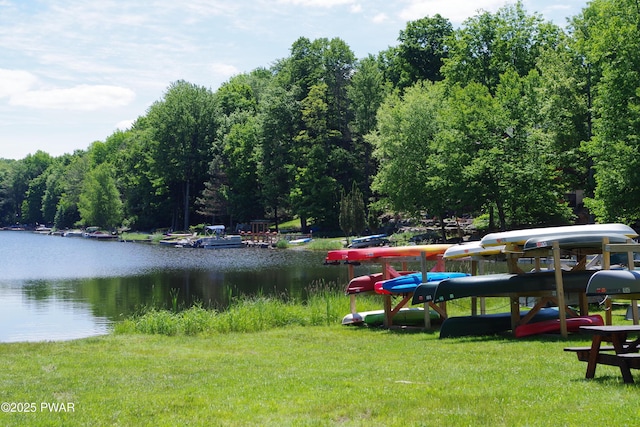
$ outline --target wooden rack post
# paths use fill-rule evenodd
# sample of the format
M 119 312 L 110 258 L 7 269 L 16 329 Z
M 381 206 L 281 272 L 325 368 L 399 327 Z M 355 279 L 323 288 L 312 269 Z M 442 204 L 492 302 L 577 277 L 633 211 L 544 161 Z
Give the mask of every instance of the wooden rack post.
M 603 239 L 603 269 L 610 269 L 610 253 L 627 253 L 628 261 L 628 268 L 630 271 L 634 270 L 634 265 L 633 252 L 640 252 L 640 244 L 633 242 L 630 238 L 627 243 L 613 244 L 609 244 L 608 238 Z M 635 325 L 639 324 L 639 313 L 637 305 L 637 299 L 631 299 L 631 306 L 633 321 Z M 606 308 L 606 324 L 610 326 L 612 321 L 611 316 L 611 300 L 607 297 Z

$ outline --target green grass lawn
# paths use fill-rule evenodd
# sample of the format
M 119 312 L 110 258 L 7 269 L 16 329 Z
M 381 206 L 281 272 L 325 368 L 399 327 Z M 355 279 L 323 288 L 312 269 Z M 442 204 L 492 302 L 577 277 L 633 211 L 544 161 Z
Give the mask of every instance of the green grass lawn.
M 201 332 L 194 335 L 179 333 L 173 336 L 127 332 L 67 342 L 23 343 L 1 344 L 0 402 L 35 404 L 35 413 L 1 412 L 0 426 L 235 426 L 239 425 L 384 426 L 422 425 L 427 426 L 540 426 L 633 425 L 638 420 L 638 386 L 623 384 L 618 368 L 599 365 L 595 380 L 584 380 L 586 365 L 562 348 L 568 345 L 587 345 L 589 337 L 574 335 L 565 340 L 558 337 L 537 337 L 522 339 L 501 336 L 440 340 L 437 332 L 408 332 L 341 326 L 336 322 L 323 326 L 288 325 L 255 332 Z M 42 403 L 67 403 L 67 412 L 51 411 Z

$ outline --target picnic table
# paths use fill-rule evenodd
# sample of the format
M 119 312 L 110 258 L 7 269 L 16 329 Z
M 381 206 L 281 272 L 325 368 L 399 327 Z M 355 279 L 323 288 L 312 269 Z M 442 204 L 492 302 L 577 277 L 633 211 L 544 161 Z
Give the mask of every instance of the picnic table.
M 587 362 L 586 378 L 590 379 L 594 378 L 597 365 L 600 364 L 614 366 L 618 366 L 620 370 L 625 383 L 634 383 L 630 369 L 640 369 L 640 325 L 633 325 L 617 326 L 606 325 L 602 326 L 584 326 L 580 327 L 580 331 L 592 335 L 592 342 L 590 347 L 566 347 L 564 351 L 575 352 L 579 360 Z M 601 346 L 604 341 L 612 344 L 609 346 Z M 629 337 L 636 337 L 631 341 Z

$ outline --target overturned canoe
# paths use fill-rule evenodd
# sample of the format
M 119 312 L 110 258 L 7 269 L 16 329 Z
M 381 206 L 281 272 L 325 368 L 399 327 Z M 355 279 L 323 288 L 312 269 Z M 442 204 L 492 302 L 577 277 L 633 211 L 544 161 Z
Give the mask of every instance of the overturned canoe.
M 485 247 L 478 241 L 473 241 L 454 245 L 447 249 L 442 258 L 450 260 L 468 258 L 483 258 L 500 254 L 505 249 L 504 245 Z
M 424 325 L 425 315 L 425 311 L 421 308 L 401 308 L 393 317 L 393 324 L 397 326 L 409 326 Z M 364 317 L 364 323 L 370 326 L 379 326 L 384 324 L 384 319 L 385 317 L 384 310 L 380 310 L 369 314 Z M 434 311 L 430 310 L 429 313 L 431 321 L 436 321 L 441 317 Z
M 600 235 L 604 234 L 625 236 L 631 238 L 639 236 L 631 227 L 623 224 L 612 223 L 610 224 L 590 224 L 569 226 L 551 227 L 517 230 L 502 232 L 490 233 L 483 237 L 480 242 L 483 247 L 503 245 L 523 245 L 528 239 L 539 237 L 545 237 L 545 239 L 557 239 L 569 235 Z
M 550 333 L 560 333 L 561 329 L 560 319 L 553 319 L 539 322 L 532 322 L 522 325 L 516 327 L 514 333 L 515 337 L 519 338 L 534 335 Z M 580 316 L 566 319 L 567 331 L 570 332 L 577 332 L 581 326 L 600 326 L 604 325 L 604 321 L 602 317 L 596 314 L 597 315 L 585 316 Z
M 553 243 L 557 241 L 561 249 L 587 249 L 602 250 L 602 243 L 604 238 L 607 238 L 609 243 L 614 244 L 626 243 L 630 239 L 626 235 L 607 233 L 595 233 L 591 234 L 571 234 L 560 236 L 556 236 L 550 235 L 534 237 L 527 240 L 522 248 L 525 252 L 538 249 L 552 249 Z
M 507 296 L 545 291 L 556 291 L 555 271 L 546 271 L 518 274 L 496 274 L 476 276 L 461 277 L 443 280 L 436 285 L 422 284 L 415 289 L 412 301 L 413 304 L 421 304 L 427 302 L 433 302 L 437 303 L 460 298 L 490 296 Z M 562 272 L 564 288 L 565 292 L 584 292 L 589 280 L 596 271 L 590 270 L 571 272 Z
M 595 273 L 589 280 L 586 289 L 587 296 L 621 295 L 634 294 L 640 294 L 640 271 L 618 270 L 602 270 Z
M 511 330 L 511 313 L 500 313 L 484 315 L 453 317 L 446 319 L 442 324 L 440 331 L 440 338 L 450 338 L 468 336 L 477 336 L 497 334 Z M 557 308 L 543 308 L 532 318 L 531 322 L 538 322 L 558 318 L 558 312 Z M 527 315 L 528 311 L 520 311 L 521 318 Z

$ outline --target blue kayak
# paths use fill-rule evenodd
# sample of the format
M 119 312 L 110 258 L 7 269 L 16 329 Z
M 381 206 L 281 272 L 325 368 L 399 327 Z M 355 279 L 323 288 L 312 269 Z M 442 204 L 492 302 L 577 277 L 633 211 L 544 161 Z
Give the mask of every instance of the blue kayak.
M 403 294 L 413 292 L 419 285 L 423 283 L 422 273 L 414 273 L 378 282 L 377 281 L 375 288 L 377 293 L 384 293 Z M 456 272 L 429 272 L 427 275 L 427 282 L 438 282 L 446 279 L 470 276 L 466 273 Z

